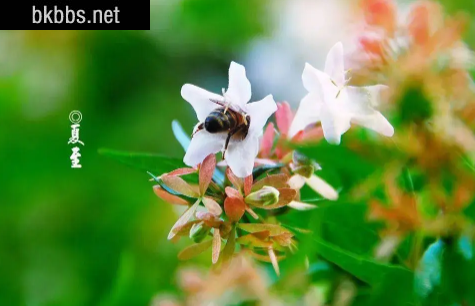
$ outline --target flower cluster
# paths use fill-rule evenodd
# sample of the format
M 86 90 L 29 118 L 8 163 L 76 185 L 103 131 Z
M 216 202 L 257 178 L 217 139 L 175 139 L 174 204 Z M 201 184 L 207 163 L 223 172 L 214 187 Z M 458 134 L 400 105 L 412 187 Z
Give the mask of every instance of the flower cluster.
M 363 14 L 361 29 L 356 36 L 356 46 L 354 54 L 350 57 L 355 69 L 353 73 L 357 82 L 382 81 L 386 83 L 393 89 L 399 89 L 407 86 L 420 87 L 425 94 L 434 99 L 441 112 L 447 112 L 447 108 L 438 102 L 448 97 L 463 105 L 471 96 L 473 85 L 467 70 L 474 67 L 475 61 L 475 55 L 462 40 L 462 36 L 467 25 L 467 21 L 463 14 L 450 17 L 445 17 L 442 6 L 436 2 L 425 0 L 419 0 L 408 7 L 407 12 L 398 8 L 394 0 L 362 0 L 361 5 L 361 10 Z
M 206 272 L 196 267 L 185 267 L 180 269 L 176 275 L 180 296 L 161 292 L 157 293 L 151 301 L 150 306 L 218 305 L 233 305 L 244 304 L 250 301 L 258 305 L 299 305 L 306 306 L 323 305 L 326 291 L 324 288 L 318 288 L 311 286 L 301 294 L 296 295 L 289 292 L 289 286 L 285 287 L 285 291 L 281 289 L 270 290 L 272 283 L 268 278 L 265 270 L 246 255 L 242 254 L 234 257 L 224 269 L 212 269 Z M 347 299 L 356 293 L 347 280 L 343 278 L 335 289 L 335 296 Z M 300 281 L 292 286 L 303 285 Z
M 362 0 L 360 5 L 363 16 L 362 28 L 356 39 L 358 46 L 354 55 L 358 58 L 361 67 L 372 69 L 380 69 L 384 66 L 389 65 L 402 58 L 416 66 L 405 67 L 415 72 L 432 64 L 438 63 L 445 67 L 458 68 L 466 68 L 474 64 L 474 55 L 461 40 L 461 35 L 466 25 L 466 18 L 462 15 L 451 18 L 445 18 L 441 4 L 426 0 L 419 0 L 412 4 L 406 12 L 399 10 L 394 0 Z
M 185 236 L 194 242 L 179 253 L 178 258 L 185 260 L 211 249 L 213 268 L 208 275 L 188 274 L 182 287 L 193 303 L 208 303 L 237 290 L 249 290 L 253 299 L 278 305 L 271 293 L 274 289 L 284 297 L 287 283 L 294 283 L 298 277 L 281 278 L 275 285 L 263 285 L 256 273 L 241 261 L 248 257 L 271 263 L 277 275 L 290 272 L 279 262 L 298 251 L 300 256 L 294 256 L 300 265 L 305 260 L 307 283 L 299 287 L 299 297 L 309 294 L 310 305 L 346 300 L 367 294 L 370 305 L 391 299 L 397 304 L 434 304 L 443 300 L 445 304 L 468 304 L 473 300 L 469 286 L 461 288 L 474 277 L 475 205 L 475 87 L 469 71 L 475 57 L 460 39 L 465 25 L 463 18 L 445 16 L 440 5 L 430 1 L 420 0 L 409 6 L 407 15 L 391 0 L 360 0 L 359 4 L 362 29 L 356 34 L 357 52 L 344 55 L 342 42 L 332 46 L 321 71 L 308 64 L 303 65 L 302 82 L 307 92 L 294 112 L 288 102 L 276 103 L 271 95 L 251 104 L 251 87 L 243 66 L 232 62 L 229 71 L 229 87 L 219 95 L 188 84 L 182 87 L 182 97 L 194 107 L 198 121 L 190 138 L 186 140 L 184 163 L 188 166 L 154 177 L 156 195 L 170 203 L 184 206 L 184 212 L 172 228 L 168 238 L 175 241 Z M 314 270 L 321 268 L 320 263 L 327 264 L 346 275 L 328 278 L 342 280 L 338 287 L 315 286 Z M 372 137 L 367 133 L 347 133 L 352 125 L 358 125 L 387 137 Z M 326 169 L 330 167 L 341 183 L 337 189 Z M 397 132 L 382 113 L 383 107 L 391 113 L 390 121 L 397 125 Z M 396 283 L 401 285 L 396 296 L 390 293 Z M 295 305 L 307 305 L 300 299 Z M 314 210 L 311 214 L 298 211 Z
M 356 37 L 358 46 L 351 56 L 353 79 L 356 83 L 378 81 L 385 82 L 389 87 L 388 100 L 392 102 L 389 106 L 399 124 L 397 135 L 393 138 L 391 161 L 381 172 L 374 187 L 382 182 L 384 198 L 367 198 L 369 206 L 369 218 L 384 221 L 386 225 L 380 234 L 384 237 L 377 254 L 394 254 L 400 244 L 409 236 L 415 234 L 419 237 L 457 237 L 473 232 L 473 226 L 464 213 L 475 195 L 472 187 L 475 183 L 471 170 L 459 165 L 470 164 L 475 151 L 474 116 L 475 103 L 473 81 L 469 73 L 475 62 L 475 55 L 461 39 L 467 22 L 463 15 L 446 16 L 441 5 L 433 1 L 421 0 L 412 3 L 405 12 L 392 0 L 361 0 L 360 4 L 362 29 Z M 369 183 L 365 181 L 364 194 L 371 194 L 373 190 L 368 190 Z M 415 257 L 409 266 L 414 269 L 419 258 Z M 401 177 L 409 183 L 400 185 Z M 446 188 L 447 180 L 451 181 L 450 188 Z M 356 192 L 352 197 L 357 201 Z
M 380 98 L 380 92 L 387 87 L 382 85 L 358 87 L 349 85 L 348 71 L 344 67 L 343 44 L 337 43 L 328 53 L 323 72 L 306 63 L 301 79 L 308 93 L 301 101 L 298 110 L 294 113 L 287 102 L 276 103 L 271 94 L 256 102 L 248 103 L 251 98 L 251 86 L 243 66 L 234 62 L 229 67 L 229 87 L 219 95 L 186 83 L 181 90 L 182 97 L 194 108 L 198 119 L 183 161 L 190 168 L 181 168 L 154 178 L 158 184 L 154 187 L 155 194 L 169 203 L 189 206 L 171 229 L 168 239 L 176 240 L 187 235 L 194 243 L 179 254 L 179 258 L 188 259 L 211 248 L 213 264 L 229 261 L 237 249 L 248 250 L 254 258 L 272 263 L 277 274 L 279 270 L 278 261 L 297 248 L 293 230 L 277 222 L 273 215 L 289 209 L 306 210 L 317 207 L 301 199 L 300 190 L 306 185 L 327 200 L 338 200 L 338 191 L 314 173 L 321 169 L 317 163 L 294 149 L 295 144 L 308 141 L 318 141 L 324 137 L 330 144 L 340 144 L 342 135 L 349 129 L 352 123 L 371 129 L 385 136 L 393 136 L 394 129 L 381 113 L 374 108 Z M 265 126 L 270 116 L 275 113 L 276 127 L 271 121 Z M 222 160 L 218 162 L 215 155 L 222 151 Z

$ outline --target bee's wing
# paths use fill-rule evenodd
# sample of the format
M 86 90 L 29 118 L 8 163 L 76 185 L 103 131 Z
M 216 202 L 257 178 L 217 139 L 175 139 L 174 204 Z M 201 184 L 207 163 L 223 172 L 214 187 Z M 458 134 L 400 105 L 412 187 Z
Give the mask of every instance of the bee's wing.
M 243 112 L 243 111 L 239 106 L 234 104 L 230 102 L 226 102 L 224 98 L 221 99 L 223 100 L 211 99 L 210 100 L 210 101 L 222 107 L 231 109 L 232 110 L 239 113 Z

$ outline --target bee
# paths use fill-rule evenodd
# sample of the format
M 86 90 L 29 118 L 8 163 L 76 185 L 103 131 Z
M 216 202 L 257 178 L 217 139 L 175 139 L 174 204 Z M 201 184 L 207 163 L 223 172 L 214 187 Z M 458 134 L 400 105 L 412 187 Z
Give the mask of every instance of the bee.
M 240 109 L 235 108 L 234 106 L 224 102 L 210 99 L 210 101 L 218 105 L 219 106 L 207 116 L 203 122 L 198 125 L 192 136 L 199 131 L 203 130 L 203 129 L 212 134 L 223 133 L 227 133 L 223 154 L 223 159 L 225 158 L 225 154 L 231 138 L 242 140 L 247 136 L 250 125 L 250 116 Z

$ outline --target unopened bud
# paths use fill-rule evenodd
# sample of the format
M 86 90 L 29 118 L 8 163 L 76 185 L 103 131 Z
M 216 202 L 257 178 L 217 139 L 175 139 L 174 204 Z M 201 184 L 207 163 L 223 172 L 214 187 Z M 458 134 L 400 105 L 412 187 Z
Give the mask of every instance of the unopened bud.
M 315 169 L 312 165 L 307 165 L 303 166 L 300 166 L 293 169 L 293 172 L 300 175 L 305 177 L 308 178 L 314 173 Z
M 189 234 L 190 239 L 192 239 L 195 243 L 199 243 L 200 242 L 207 236 L 211 229 L 202 222 L 199 223 L 195 223 L 191 228 Z
M 269 186 L 264 186 L 259 190 L 251 193 L 245 198 L 245 202 L 252 205 L 259 206 L 263 206 L 272 205 L 278 203 L 279 199 L 279 192 L 276 188 Z
M 319 170 L 322 168 L 315 161 L 302 154 L 297 151 L 293 151 L 292 160 L 293 163 L 295 168 L 306 167 L 304 166 L 312 167 L 314 171 L 315 170 Z M 308 171 L 309 167 L 308 169 L 303 168 L 302 170 L 304 169 Z M 300 175 L 307 176 L 303 174 L 302 174 Z
M 299 152 L 295 150 L 292 155 L 293 163 L 299 165 L 310 165 L 311 163 L 311 159 Z

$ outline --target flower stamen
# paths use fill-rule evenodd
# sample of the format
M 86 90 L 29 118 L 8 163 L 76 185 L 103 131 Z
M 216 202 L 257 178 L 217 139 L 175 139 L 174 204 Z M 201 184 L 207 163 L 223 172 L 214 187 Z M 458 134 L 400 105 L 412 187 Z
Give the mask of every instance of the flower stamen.
M 226 112 L 227 112 L 229 108 L 231 103 L 229 99 L 227 99 L 226 94 L 225 88 L 222 88 L 222 93 L 224 100 L 225 108 L 223 113 L 226 114 Z
M 347 87 L 351 79 L 351 77 L 347 79 L 342 87 L 339 89 L 335 98 L 338 98 L 339 95 L 342 90 Z

